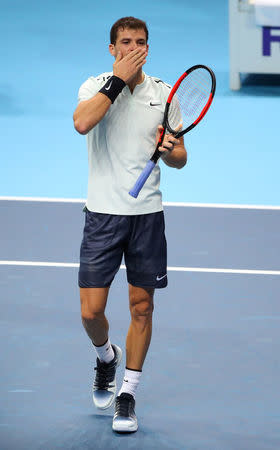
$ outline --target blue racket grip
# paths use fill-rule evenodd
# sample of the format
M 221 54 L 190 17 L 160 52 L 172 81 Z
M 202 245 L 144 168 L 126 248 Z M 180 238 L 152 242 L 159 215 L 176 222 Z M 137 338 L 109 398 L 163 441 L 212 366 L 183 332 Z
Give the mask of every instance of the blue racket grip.
M 140 175 L 136 182 L 134 186 L 129 192 L 129 193 L 132 197 L 137 198 L 139 193 L 156 164 L 153 161 L 149 160 L 146 166 Z

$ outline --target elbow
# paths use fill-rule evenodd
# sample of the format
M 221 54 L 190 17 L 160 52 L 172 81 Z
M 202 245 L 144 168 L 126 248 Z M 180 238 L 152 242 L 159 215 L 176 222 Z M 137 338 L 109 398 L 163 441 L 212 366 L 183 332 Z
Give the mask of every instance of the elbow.
M 178 169 L 182 169 L 187 163 L 187 152 L 184 146 L 183 145 L 179 147 L 178 145 L 177 149 L 176 154 L 173 155 L 177 157 L 174 160 L 174 167 L 176 167 Z M 172 156 L 172 153 L 171 154 Z
M 187 163 L 187 155 L 183 160 L 182 159 L 178 165 L 177 164 L 177 169 L 182 169 Z
M 74 128 L 75 128 L 78 133 L 82 135 L 86 135 L 90 130 L 93 126 L 92 125 L 88 123 L 88 121 L 83 119 L 81 116 L 81 114 L 78 114 L 76 110 L 73 115 Z
M 78 127 L 75 126 L 76 131 L 80 134 L 82 135 L 86 135 L 88 132 L 86 129 Z
M 86 135 L 87 134 L 89 130 L 85 123 L 83 123 L 79 120 L 74 118 L 74 127 L 78 133 L 82 135 Z
M 187 156 L 183 162 L 182 161 L 182 166 L 179 168 L 183 168 L 187 163 Z
M 176 166 L 177 169 L 179 170 L 183 168 L 186 164 L 186 162 L 184 163 L 182 163 Z

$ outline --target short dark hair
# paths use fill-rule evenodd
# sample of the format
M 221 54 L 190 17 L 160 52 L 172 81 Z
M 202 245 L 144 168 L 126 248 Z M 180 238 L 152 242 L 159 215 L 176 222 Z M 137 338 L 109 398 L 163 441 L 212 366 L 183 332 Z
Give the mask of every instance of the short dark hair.
M 110 42 L 115 45 L 117 38 L 117 34 L 119 29 L 120 29 L 124 30 L 125 28 L 136 29 L 142 29 L 145 31 L 146 35 L 146 41 L 148 41 L 148 30 L 147 26 L 145 22 L 141 20 L 131 16 L 127 17 L 125 17 L 121 18 L 114 23 L 111 29 L 110 34 Z

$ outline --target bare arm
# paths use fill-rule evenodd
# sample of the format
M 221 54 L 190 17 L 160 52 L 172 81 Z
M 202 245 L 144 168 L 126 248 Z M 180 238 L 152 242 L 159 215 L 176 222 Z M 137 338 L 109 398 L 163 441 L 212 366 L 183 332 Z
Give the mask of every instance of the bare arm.
M 163 155 L 161 157 L 167 166 L 175 168 L 180 169 L 186 165 L 187 161 L 187 152 L 184 145 L 184 140 L 183 136 L 177 139 L 172 135 L 166 134 L 164 138 L 163 145 L 159 149 Z M 164 128 L 160 125 L 158 128 L 157 141 L 158 141 L 161 130 Z
M 99 92 L 90 99 L 81 102 L 76 109 L 73 115 L 74 125 L 75 129 L 81 134 L 87 134 L 92 128 L 98 124 L 105 115 L 112 103 L 110 99 L 104 94 Z M 137 48 L 124 57 L 121 56 L 123 55 L 119 52 L 113 65 L 113 74 L 123 80 L 127 85 L 131 79 L 145 63 L 147 54 L 146 50 L 141 48 Z
M 180 143 L 174 145 L 173 150 L 167 150 L 163 152 L 162 159 L 165 163 L 168 166 L 179 169 L 183 168 L 186 165 L 187 161 L 187 152 L 185 148 L 184 143 L 183 137 L 179 138 Z
M 86 134 L 98 123 L 99 123 L 106 113 L 111 105 L 112 104 L 110 100 L 107 96 L 103 94 L 98 92 L 95 96 L 88 100 L 82 101 L 78 106 L 75 111 L 73 115 L 74 125 L 75 129 L 81 134 Z

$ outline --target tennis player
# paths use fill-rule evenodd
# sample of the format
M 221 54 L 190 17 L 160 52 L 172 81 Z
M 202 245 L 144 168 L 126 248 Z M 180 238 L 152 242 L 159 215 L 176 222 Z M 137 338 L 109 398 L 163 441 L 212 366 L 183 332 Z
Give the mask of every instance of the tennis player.
M 149 76 L 142 71 L 148 54 L 148 30 L 145 22 L 133 17 L 126 17 L 118 20 L 111 28 L 109 50 L 114 59 L 113 70 L 88 79 L 79 89 L 78 104 L 73 117 L 76 130 L 87 137 L 89 169 L 88 194 L 85 210 L 85 224 L 81 248 L 79 278 L 82 323 L 97 353 L 95 380 L 93 386 L 93 401 L 97 408 L 104 409 L 109 408 L 115 400 L 115 413 L 113 419 L 113 430 L 120 432 L 135 432 L 138 428 L 135 412 L 135 393 L 141 377 L 142 368 L 151 339 L 154 289 L 167 287 L 167 257 L 162 197 L 159 189 L 160 179 L 160 166 L 156 166 L 136 200 L 128 194 L 142 170 L 153 153 L 159 136 L 166 101 L 171 87 L 157 78 Z M 109 326 L 105 313 L 106 304 L 110 286 L 120 266 L 124 254 L 129 290 L 129 303 L 131 318 L 126 341 L 126 367 L 122 385 L 117 395 L 116 380 L 116 370 L 121 361 L 122 351 L 117 345 L 111 344 L 108 331 Z M 162 153 L 162 159 L 168 166 L 180 169 L 186 164 L 187 155 L 182 138 L 176 139 L 171 135 L 166 135 L 163 144 L 159 149 Z M 180 126 L 181 117 L 178 109 L 178 130 Z

